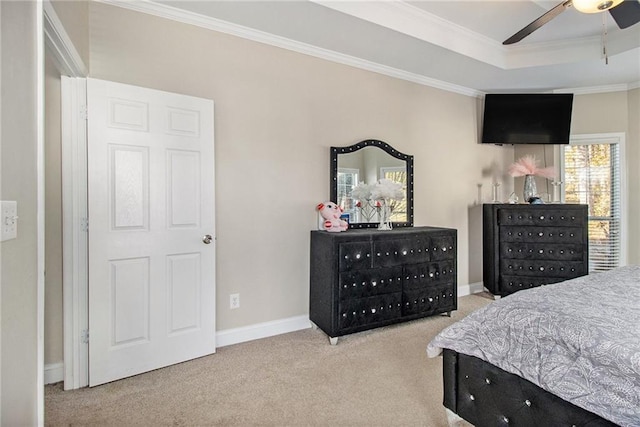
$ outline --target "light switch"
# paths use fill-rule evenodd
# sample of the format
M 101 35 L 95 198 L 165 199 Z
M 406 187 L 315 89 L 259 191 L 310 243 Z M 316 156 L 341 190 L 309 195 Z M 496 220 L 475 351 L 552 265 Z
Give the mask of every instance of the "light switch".
M 1 208 L 0 206 L 1 214 L 1 232 L 0 241 L 4 241 L 17 238 L 17 226 L 18 221 L 17 208 L 17 201 L 1 201 Z

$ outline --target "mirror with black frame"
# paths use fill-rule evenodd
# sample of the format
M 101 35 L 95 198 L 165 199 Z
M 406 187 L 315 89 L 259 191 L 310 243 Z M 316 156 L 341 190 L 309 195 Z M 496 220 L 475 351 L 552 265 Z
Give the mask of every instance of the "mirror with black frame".
M 376 209 L 376 200 L 355 197 L 362 194 L 362 189 L 366 186 L 371 186 L 383 180 L 388 180 L 401 187 L 402 195 L 391 202 L 391 222 L 393 227 L 413 227 L 413 156 L 399 152 L 388 144 L 379 140 L 365 140 L 347 147 L 331 147 L 330 194 L 330 199 L 340 206 L 346 219 L 349 223 L 349 228 L 377 228 L 379 223 L 379 208 Z

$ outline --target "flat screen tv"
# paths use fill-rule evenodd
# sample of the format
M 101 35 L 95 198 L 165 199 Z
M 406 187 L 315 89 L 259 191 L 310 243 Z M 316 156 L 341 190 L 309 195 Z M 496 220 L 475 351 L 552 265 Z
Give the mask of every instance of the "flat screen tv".
M 573 94 L 486 94 L 484 104 L 484 113 L 481 143 L 504 144 L 568 144 L 569 140 L 572 110 Z

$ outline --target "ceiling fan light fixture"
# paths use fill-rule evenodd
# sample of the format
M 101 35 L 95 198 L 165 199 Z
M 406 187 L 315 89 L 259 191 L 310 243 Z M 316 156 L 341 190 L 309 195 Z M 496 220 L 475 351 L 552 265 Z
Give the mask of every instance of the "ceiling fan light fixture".
M 620 4 L 624 0 L 572 0 L 572 4 L 575 9 L 581 12 L 586 13 L 597 13 L 605 11 L 614 7 Z

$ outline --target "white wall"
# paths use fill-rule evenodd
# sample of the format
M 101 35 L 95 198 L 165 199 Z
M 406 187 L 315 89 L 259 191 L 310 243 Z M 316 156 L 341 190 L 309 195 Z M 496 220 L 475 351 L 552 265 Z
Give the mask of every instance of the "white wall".
M 38 390 L 38 348 L 37 291 L 38 277 L 37 214 L 37 99 L 36 86 L 38 69 L 37 40 L 39 33 L 36 22 L 38 9 L 36 2 L 0 2 L 1 16 L 1 83 L 2 88 L 1 109 L 1 200 L 16 200 L 18 204 L 19 225 L 18 238 L 1 243 L 1 352 L 1 424 L 5 426 L 26 425 L 38 425 L 38 397 L 42 390 Z

